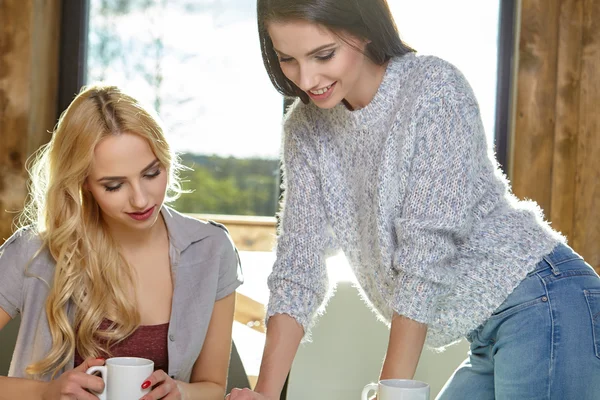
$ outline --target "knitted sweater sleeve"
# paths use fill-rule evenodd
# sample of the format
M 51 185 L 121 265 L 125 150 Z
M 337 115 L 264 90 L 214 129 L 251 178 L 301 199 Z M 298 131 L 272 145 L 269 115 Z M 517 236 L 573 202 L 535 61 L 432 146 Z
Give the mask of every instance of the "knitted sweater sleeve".
M 284 126 L 283 152 L 282 157 L 283 183 L 283 196 L 281 216 L 276 249 L 276 260 L 268 280 L 270 295 L 267 311 L 267 321 L 273 314 L 284 313 L 290 315 L 301 324 L 307 335 L 319 306 L 324 302 L 328 287 L 328 280 L 325 265 L 325 254 L 332 241 L 327 228 L 327 223 L 322 201 L 316 153 L 310 145 L 305 121 L 292 112 Z
M 467 235 L 472 225 L 473 207 L 476 202 L 475 193 L 477 170 L 482 156 L 486 155 L 486 140 L 477 103 L 471 89 L 463 76 L 456 70 L 450 70 L 427 90 L 415 112 L 411 130 L 415 141 L 413 157 L 407 183 L 407 191 L 399 216 L 395 221 L 397 245 L 394 255 L 394 267 L 397 279 L 391 307 L 399 314 L 423 323 L 430 323 L 434 314 L 442 308 L 444 295 L 453 290 L 451 285 L 457 278 L 452 275 L 452 266 L 457 256 L 457 244 Z

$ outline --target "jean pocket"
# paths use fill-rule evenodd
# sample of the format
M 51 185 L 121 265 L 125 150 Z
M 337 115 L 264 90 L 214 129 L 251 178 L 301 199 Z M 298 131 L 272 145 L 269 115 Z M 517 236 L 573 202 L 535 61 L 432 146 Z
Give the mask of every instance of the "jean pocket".
M 600 290 L 584 290 L 584 294 L 587 302 L 590 314 L 592 326 L 592 332 L 594 344 L 594 349 L 596 357 L 600 358 Z
M 493 313 L 490 317 L 490 319 L 504 318 L 533 306 L 547 302 L 547 296 L 541 296 L 541 297 L 526 301 L 525 302 L 513 305 L 507 305 L 503 304 L 496 310 Z

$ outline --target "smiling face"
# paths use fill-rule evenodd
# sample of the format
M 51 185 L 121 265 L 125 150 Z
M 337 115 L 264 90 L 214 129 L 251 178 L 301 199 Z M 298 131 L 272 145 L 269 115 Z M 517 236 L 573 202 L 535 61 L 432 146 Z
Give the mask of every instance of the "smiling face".
M 286 77 L 307 94 L 318 107 L 325 108 L 332 108 L 345 99 L 354 106 L 364 103 L 372 89 L 361 82 L 362 78 L 369 75 L 372 63 L 363 53 L 367 43 L 351 36 L 345 36 L 343 41 L 339 36 L 319 25 L 304 21 L 288 21 L 286 22 L 272 22 L 268 24 L 268 32 L 273 44 L 274 49 L 278 56 L 281 68 Z M 365 83 L 371 80 L 366 78 Z
M 167 186 L 167 172 L 161 164 L 145 139 L 135 134 L 124 133 L 117 135 L 111 135 L 105 138 L 96 146 L 90 174 L 85 183 L 85 188 L 90 191 L 100 209 L 102 217 L 111 230 L 125 231 L 150 229 L 156 222 L 162 205 L 165 199 Z

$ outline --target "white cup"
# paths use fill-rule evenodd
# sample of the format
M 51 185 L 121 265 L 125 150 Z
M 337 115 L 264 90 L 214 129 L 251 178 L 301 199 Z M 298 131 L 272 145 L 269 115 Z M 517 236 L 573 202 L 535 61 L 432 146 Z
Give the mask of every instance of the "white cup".
M 369 384 L 364 387 L 361 398 L 363 400 L 367 400 L 369 392 L 374 391 L 377 395 L 378 400 L 430 400 L 430 388 L 428 384 L 420 381 L 403 379 L 388 379 L 386 380 L 381 380 L 378 384 L 374 383 Z
M 87 374 L 100 373 L 105 385 L 103 392 L 99 393 L 92 392 L 101 400 L 127 400 L 138 399 L 150 392 L 151 388 L 143 389 L 141 387 L 144 382 L 154 371 L 154 362 L 148 359 L 132 357 L 117 357 L 107 359 L 104 366 L 96 366 L 89 368 L 86 372 Z

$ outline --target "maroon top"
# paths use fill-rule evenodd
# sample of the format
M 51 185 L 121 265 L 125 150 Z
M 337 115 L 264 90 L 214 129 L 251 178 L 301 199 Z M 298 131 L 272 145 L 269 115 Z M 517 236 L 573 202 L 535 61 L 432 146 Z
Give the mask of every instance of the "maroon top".
M 168 353 L 167 342 L 169 323 L 155 325 L 142 325 L 123 341 L 110 347 L 111 357 L 138 357 L 148 359 L 154 361 L 154 370 L 162 370 L 168 373 Z M 74 362 L 75 367 L 81 364 L 84 361 L 76 350 Z M 110 326 L 111 322 L 105 319 L 100 326 L 100 330 L 106 330 Z M 100 354 L 98 357 L 109 358 L 108 354 Z

